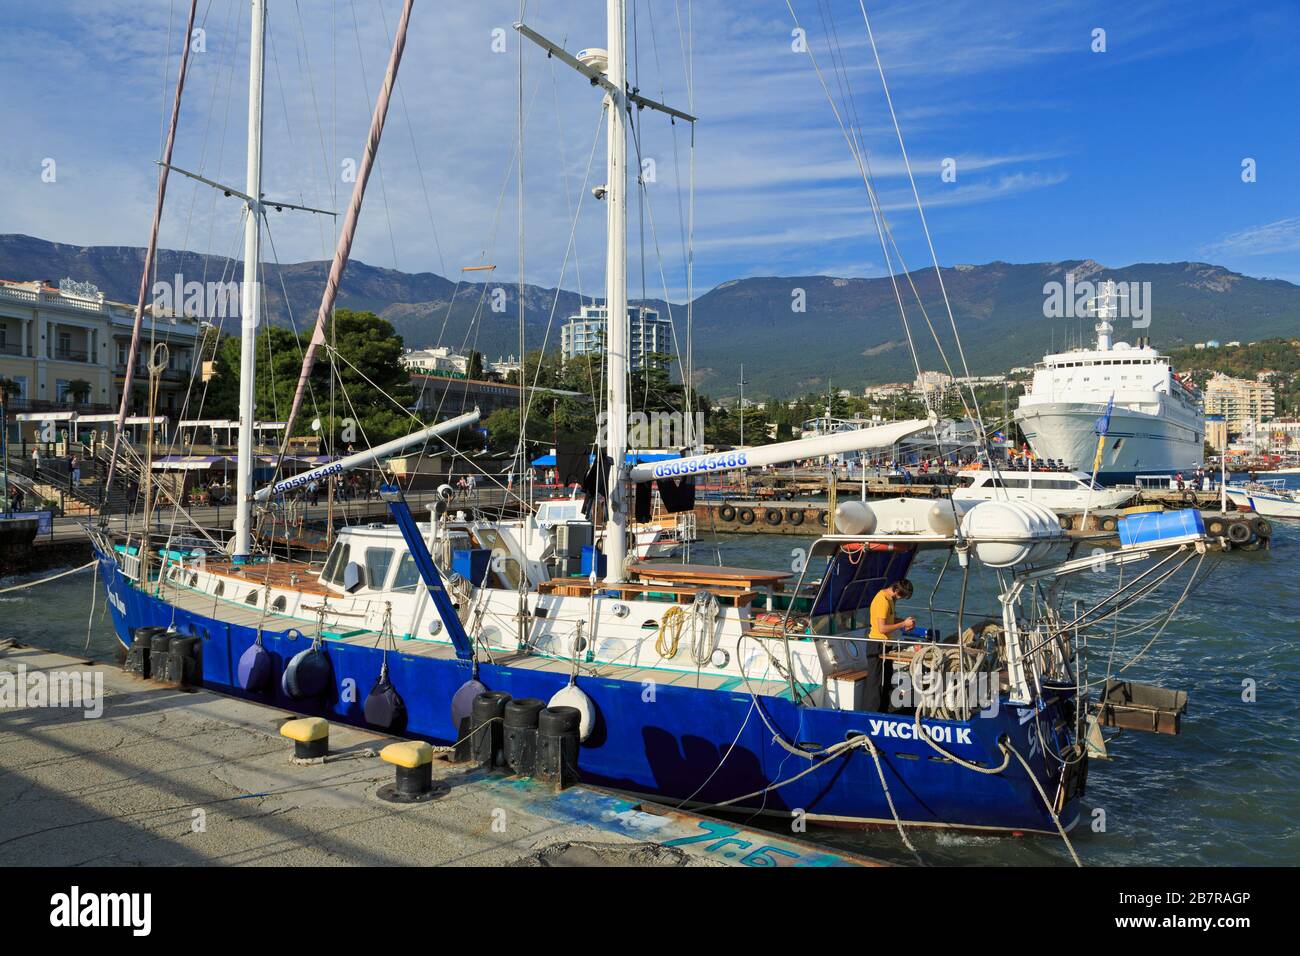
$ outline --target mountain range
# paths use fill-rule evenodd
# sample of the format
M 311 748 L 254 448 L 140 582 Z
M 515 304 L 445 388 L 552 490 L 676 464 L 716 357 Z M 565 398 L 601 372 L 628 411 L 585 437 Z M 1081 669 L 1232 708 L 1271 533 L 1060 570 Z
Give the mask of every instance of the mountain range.
M 922 368 L 945 369 L 935 338 L 955 371 L 961 363 L 935 271 L 931 268 L 896 278 L 754 277 L 727 281 L 697 297 L 693 302 L 695 378 L 701 389 L 715 396 L 734 395 L 743 362 L 750 397 L 777 397 L 915 378 L 914 349 Z M 1086 259 L 1022 264 L 995 262 L 942 268 L 943 282 L 971 374 L 991 374 L 1036 361 L 1044 352 L 1093 341 L 1091 318 L 1045 318 L 1045 285 L 1073 281 L 1149 283 L 1149 326 L 1131 328 L 1128 318 L 1116 321 L 1116 339 L 1146 338 L 1167 351 L 1211 338 L 1247 341 L 1300 332 L 1300 286 L 1281 280 L 1248 277 L 1205 262 L 1144 263 L 1112 268 Z M 337 306 L 374 311 L 392 323 L 409 348 L 444 344 L 458 351 L 477 349 L 489 358 L 518 352 L 518 286 L 511 282 L 457 282 L 430 272 L 411 274 L 354 261 L 347 266 Z M 94 283 L 112 300 L 135 303 L 144 255 L 142 247 L 73 246 L 18 234 L 0 235 L 0 278 L 19 281 L 70 278 Z M 306 328 L 313 322 L 330 263 L 313 261 L 265 267 L 266 314 L 273 323 Z M 528 285 L 523 290 L 527 349 L 558 349 L 561 323 L 583 302 L 577 293 Z M 163 279 L 182 273 L 186 280 L 238 280 L 242 266 L 227 258 L 160 249 L 157 274 Z M 681 346 L 685 347 L 685 304 L 645 303 L 674 318 Z M 899 319 L 898 296 L 907 310 L 907 326 Z

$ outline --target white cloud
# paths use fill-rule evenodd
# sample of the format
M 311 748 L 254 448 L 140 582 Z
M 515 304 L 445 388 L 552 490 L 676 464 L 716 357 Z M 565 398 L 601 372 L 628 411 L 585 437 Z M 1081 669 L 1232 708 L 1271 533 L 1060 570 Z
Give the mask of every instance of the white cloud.
M 1254 226 L 1230 234 L 1217 241 L 1203 247 L 1203 254 L 1214 256 L 1251 256 L 1300 251 L 1300 218 L 1286 218 L 1262 225 Z

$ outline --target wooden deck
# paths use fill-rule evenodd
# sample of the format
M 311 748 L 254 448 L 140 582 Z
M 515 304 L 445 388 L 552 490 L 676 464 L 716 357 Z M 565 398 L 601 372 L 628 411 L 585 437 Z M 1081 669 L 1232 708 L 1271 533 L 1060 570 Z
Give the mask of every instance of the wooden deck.
M 222 577 L 235 580 L 244 585 L 277 587 L 315 596 L 325 596 L 334 594 L 317 580 L 318 569 L 305 562 L 281 560 L 248 565 L 237 565 L 227 560 L 209 561 L 205 565 L 207 571 Z

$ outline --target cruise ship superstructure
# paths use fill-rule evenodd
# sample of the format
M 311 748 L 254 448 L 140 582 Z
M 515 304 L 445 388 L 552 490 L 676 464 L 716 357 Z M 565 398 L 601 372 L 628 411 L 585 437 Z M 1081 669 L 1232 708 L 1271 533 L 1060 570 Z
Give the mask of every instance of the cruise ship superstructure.
M 1096 347 L 1046 355 L 1036 366 L 1030 388 L 1020 397 L 1014 418 L 1037 457 L 1062 461 L 1067 468 L 1091 472 L 1098 439 L 1097 424 L 1113 395 L 1114 403 L 1097 479 L 1105 483 L 1133 482 L 1138 476 L 1189 474 L 1203 463 L 1205 428 L 1200 392 L 1176 373 L 1168 359 L 1141 339 L 1139 345 L 1112 341 L 1116 294 L 1113 281 L 1104 284 L 1097 300 Z

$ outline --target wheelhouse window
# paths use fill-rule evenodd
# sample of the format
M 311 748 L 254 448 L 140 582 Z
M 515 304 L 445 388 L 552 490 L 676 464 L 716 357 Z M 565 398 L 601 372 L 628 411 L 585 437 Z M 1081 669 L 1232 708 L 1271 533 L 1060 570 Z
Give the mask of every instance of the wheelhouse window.
M 420 583 L 420 576 L 412 555 L 408 552 L 404 552 L 400 560 L 394 578 L 392 589 L 396 591 L 411 591 L 416 589 Z
M 342 585 L 343 569 L 347 566 L 350 556 L 350 544 L 340 541 L 335 544 L 326 561 L 321 577 L 322 583 Z
M 364 554 L 365 558 L 366 584 L 372 588 L 379 589 L 384 586 L 394 555 L 394 550 L 390 548 L 377 548 L 373 547 L 366 549 Z

